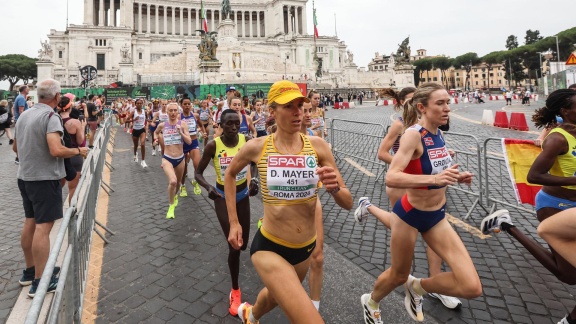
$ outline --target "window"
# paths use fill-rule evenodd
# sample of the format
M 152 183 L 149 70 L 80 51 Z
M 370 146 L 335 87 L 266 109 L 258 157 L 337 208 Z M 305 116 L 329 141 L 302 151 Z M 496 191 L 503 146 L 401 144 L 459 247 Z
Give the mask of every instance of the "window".
M 456 73 L 456 76 L 459 76 L 459 73 Z
M 477 69 L 475 67 L 474 72 L 477 72 Z
M 97 58 L 97 64 L 96 68 L 100 71 L 104 71 L 105 69 L 105 54 L 96 54 Z
M 61 59 L 63 58 L 63 51 L 59 51 L 58 54 L 58 58 Z
M 460 82 L 460 78 L 456 78 L 456 82 Z
M 433 81 L 437 81 L 437 77 L 435 77 L 434 76 Z
M 478 85 L 478 81 L 476 81 L 475 84 Z
M 493 77 L 495 75 L 493 73 L 489 73 L 490 77 Z
M 143 56 L 141 52 L 139 54 L 139 59 L 142 60 Z
M 477 78 L 478 78 L 478 74 L 475 74 L 474 77 Z
M 494 80 L 490 80 L 491 82 L 489 83 L 494 84 Z

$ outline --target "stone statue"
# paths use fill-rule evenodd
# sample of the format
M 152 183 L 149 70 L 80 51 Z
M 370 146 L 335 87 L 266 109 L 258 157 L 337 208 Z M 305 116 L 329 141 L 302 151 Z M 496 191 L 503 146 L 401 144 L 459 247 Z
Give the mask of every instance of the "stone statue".
M 217 32 L 213 32 L 207 33 L 202 30 L 198 30 L 201 34 L 201 41 L 197 46 L 199 50 L 199 57 L 201 61 L 218 61 L 216 57 L 217 49 L 218 45 L 217 38 Z
M 347 60 L 349 64 L 354 64 L 354 57 L 353 53 L 349 50 L 347 50 L 347 52 L 348 60 Z
M 241 67 L 241 54 L 239 53 L 234 53 L 233 56 L 233 69 L 240 69 Z
M 322 78 L 322 64 L 323 66 L 322 58 L 318 58 L 318 57 L 316 58 L 317 64 L 316 77 L 318 78 Z
M 222 10 L 221 12 L 225 19 L 230 19 L 230 15 L 231 11 L 230 1 L 228 0 L 222 0 Z
M 130 51 L 130 46 L 129 48 L 128 44 L 124 44 L 121 48 L 121 62 L 123 63 L 127 63 L 131 62 Z
M 50 61 L 52 57 L 52 54 L 53 52 L 48 40 L 47 40 L 43 42 L 41 40 L 41 49 L 38 51 L 39 55 L 39 60 L 42 61 Z
M 409 44 L 409 37 L 408 37 L 400 44 L 395 56 L 395 60 L 397 65 L 402 64 L 409 63 L 410 61 L 411 50 Z

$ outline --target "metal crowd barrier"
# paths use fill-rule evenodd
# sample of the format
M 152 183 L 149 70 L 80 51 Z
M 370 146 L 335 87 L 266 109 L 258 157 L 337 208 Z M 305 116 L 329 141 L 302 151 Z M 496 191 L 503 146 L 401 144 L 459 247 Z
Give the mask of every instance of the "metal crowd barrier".
M 380 144 L 386 133 L 384 125 L 376 123 L 346 120 L 334 118 L 329 121 L 328 130 L 332 147 L 332 152 L 336 160 L 345 160 L 350 163 L 365 169 L 366 171 L 378 175 L 376 181 L 386 172 L 387 164 L 377 159 L 377 152 Z M 348 160 L 345 156 L 352 158 Z
M 521 212 L 536 214 L 534 206 L 523 204 L 519 204 L 516 198 L 515 189 L 512 184 L 503 153 L 502 146 L 502 138 L 488 138 L 484 141 L 483 150 L 483 160 L 485 196 L 485 204 L 490 207 L 490 213 L 494 212 L 498 203 L 508 208 L 515 209 Z
M 96 231 L 96 208 L 100 186 L 109 194 L 112 188 L 102 180 L 103 169 L 106 161 L 107 148 L 111 135 L 112 116 L 108 115 L 101 130 L 97 135 L 94 142 L 94 147 L 89 153 L 85 161 L 77 188 L 63 219 L 56 239 L 52 248 L 37 290 L 26 318 L 25 323 L 30 324 L 37 324 L 46 295 L 49 282 L 59 254 L 63 249 L 65 252 L 64 259 L 61 269 L 58 285 L 48 312 L 47 323 L 80 323 L 83 299 L 86 285 L 90 251 L 92 240 L 92 230 Z M 63 246 L 64 236 L 68 234 L 68 246 Z M 110 230 L 98 223 L 104 229 L 112 234 Z M 102 237 L 102 233 L 96 232 Z
M 469 171 L 475 175 L 471 185 L 461 184 L 452 185 L 447 188 L 463 193 L 471 197 L 469 209 L 463 219 L 468 219 L 475 207 L 480 207 L 487 211 L 482 204 L 484 192 L 483 188 L 482 175 L 483 171 L 481 167 L 482 163 L 481 156 L 481 152 L 482 148 L 479 141 L 475 136 L 467 134 L 450 132 L 444 132 L 447 148 L 454 151 L 454 162 L 458 164 L 460 171 Z M 446 199 L 452 199 L 449 191 Z M 461 197 L 457 195 L 455 197 Z

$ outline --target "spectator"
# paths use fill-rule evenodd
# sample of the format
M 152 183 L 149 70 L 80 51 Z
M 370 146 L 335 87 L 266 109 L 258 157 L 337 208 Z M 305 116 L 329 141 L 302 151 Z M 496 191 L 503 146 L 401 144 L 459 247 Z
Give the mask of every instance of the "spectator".
M 19 94 L 16 98 L 14 102 L 13 110 L 13 114 L 15 119 L 15 124 L 18 120 L 21 113 L 22 114 L 25 110 L 29 109 L 29 106 L 26 100 L 29 90 L 28 86 L 24 85 L 19 87 Z M 18 153 L 17 155 L 16 153 L 15 164 L 19 164 L 19 160 Z
M 9 140 L 9 145 L 12 145 L 14 140 L 13 139 L 11 132 L 11 126 L 12 114 L 8 108 L 8 104 L 7 100 L 1 100 L 0 103 L 0 130 L 5 130 L 6 133 Z
M 511 91 L 507 91 L 505 95 L 506 97 L 506 105 L 512 105 L 512 95 Z
M 99 112 L 96 103 L 96 97 L 91 93 L 88 97 L 89 102 L 87 103 L 88 115 L 87 120 L 90 131 L 89 138 L 89 148 L 93 148 L 93 144 L 97 129 L 98 125 L 98 114 Z
M 49 236 L 55 220 L 63 217 L 62 189 L 60 181 L 66 175 L 63 159 L 81 155 L 85 157 L 87 152 L 86 148 L 67 148 L 62 144 L 63 138 L 63 126 L 61 117 L 53 111 L 60 99 L 60 83 L 52 79 L 48 79 L 39 83 L 37 93 L 39 101 L 34 107 L 22 113 L 15 128 L 15 140 L 13 146 L 13 151 L 19 153 L 21 160 L 17 175 L 19 189 L 22 196 L 25 220 L 21 236 L 21 244 L 24 254 L 26 268 L 20 281 L 21 285 L 25 286 L 32 285 L 27 296 L 34 297 L 40 279 L 44 270 L 50 251 L 50 241 Z M 48 287 L 48 292 L 54 292 L 59 280 L 53 275 Z M 60 270 L 55 268 L 55 273 Z

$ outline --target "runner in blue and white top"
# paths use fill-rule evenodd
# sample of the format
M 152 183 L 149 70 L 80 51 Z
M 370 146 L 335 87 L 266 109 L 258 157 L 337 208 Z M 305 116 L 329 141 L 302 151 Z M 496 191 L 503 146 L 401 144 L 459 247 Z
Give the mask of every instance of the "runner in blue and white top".
M 181 100 L 181 106 L 183 111 L 180 115 L 180 119 L 187 124 L 190 136 L 192 140 L 191 144 L 184 144 L 183 151 L 185 155 L 185 166 L 183 175 L 181 179 L 180 194 L 181 197 L 187 197 L 187 193 L 185 183 L 187 176 L 187 167 L 191 158 L 195 169 L 197 169 L 201 156 L 199 147 L 198 136 L 202 136 L 205 140 L 207 137 L 207 131 L 200 119 L 199 114 L 192 112 L 192 103 L 190 98 L 186 97 Z M 194 187 L 194 194 L 199 195 L 202 193 L 199 185 L 193 177 L 191 181 Z

